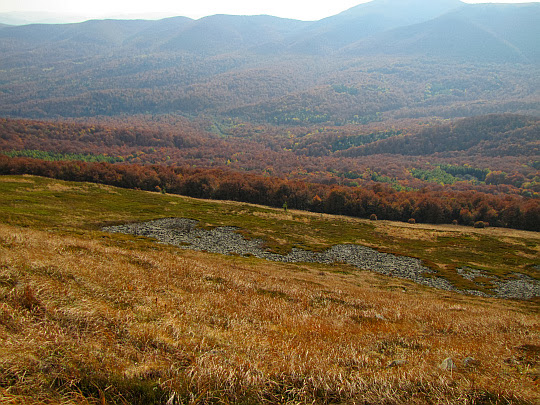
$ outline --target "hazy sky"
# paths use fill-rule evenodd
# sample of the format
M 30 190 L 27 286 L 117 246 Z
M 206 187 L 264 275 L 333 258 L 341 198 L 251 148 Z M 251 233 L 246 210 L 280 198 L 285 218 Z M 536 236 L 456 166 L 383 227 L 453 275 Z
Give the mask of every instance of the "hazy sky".
M 72 15 L 88 18 L 118 17 L 122 16 L 153 17 L 181 15 L 196 18 L 216 14 L 238 14 L 245 15 L 268 14 L 276 16 L 306 20 L 315 20 L 338 13 L 356 5 L 367 2 L 366 0 L 337 0 L 327 1 L 305 0 L 166 0 L 0 0 L 0 12 L 12 12 L 17 11 Z M 500 3 L 517 3 L 530 2 L 530 0 L 464 0 L 468 3 L 479 3 L 483 2 Z

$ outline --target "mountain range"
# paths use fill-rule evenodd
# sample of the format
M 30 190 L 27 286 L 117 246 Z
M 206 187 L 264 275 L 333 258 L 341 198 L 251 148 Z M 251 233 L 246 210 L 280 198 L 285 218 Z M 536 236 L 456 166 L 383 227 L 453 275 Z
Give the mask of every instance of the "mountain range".
M 483 112 L 509 112 L 534 113 L 538 111 L 540 48 L 540 3 L 512 4 L 467 4 L 457 0 L 373 0 L 319 21 L 307 22 L 263 15 L 253 16 L 215 15 L 195 20 L 185 17 L 176 17 L 159 20 L 94 20 L 73 24 L 34 24 L 19 26 L 0 25 L 0 115 L 34 117 L 107 115 L 122 113 L 149 113 L 223 114 L 275 121 L 278 111 L 295 115 L 304 112 L 320 117 L 310 122 L 329 118 L 349 122 L 409 106 L 432 114 L 434 104 L 445 104 L 443 116 L 456 114 L 457 104 L 476 111 L 479 103 L 492 103 L 502 91 L 514 107 L 480 108 Z M 343 119 L 324 106 L 337 97 L 350 100 L 338 100 L 336 105 L 347 103 Z M 266 108 L 277 110 L 261 113 Z
M 88 44 L 126 49 L 180 51 L 216 55 L 230 52 L 251 50 L 258 52 L 317 54 L 331 54 L 338 53 L 360 55 L 367 53 L 396 54 L 425 54 L 441 56 L 462 56 L 468 58 L 486 58 L 499 61 L 539 62 L 540 48 L 536 45 L 540 34 L 540 3 L 510 4 L 467 4 L 457 0 L 375 0 L 354 7 L 339 14 L 314 22 L 307 22 L 268 16 L 249 16 L 215 15 L 195 20 L 185 17 L 177 17 L 158 20 L 95 20 L 74 24 L 33 24 L 21 26 L 0 26 L 0 38 L 3 49 L 10 45 L 20 50 L 44 46 L 76 46 Z

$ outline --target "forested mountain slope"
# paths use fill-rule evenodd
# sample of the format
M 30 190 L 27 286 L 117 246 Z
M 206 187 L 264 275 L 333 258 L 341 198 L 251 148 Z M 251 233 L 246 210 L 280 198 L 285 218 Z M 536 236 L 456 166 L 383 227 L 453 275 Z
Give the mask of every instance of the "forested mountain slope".
M 540 109 L 539 52 L 535 42 L 539 35 L 540 4 L 514 5 L 468 5 L 458 1 L 430 2 L 419 0 L 403 2 L 376 0 L 320 21 L 306 22 L 266 16 L 211 16 L 196 20 L 178 17 L 155 21 L 88 21 L 80 24 L 9 26 L 0 27 L 0 116 L 43 118 L 113 116 L 124 114 L 175 114 L 185 116 L 229 117 L 278 125 L 339 125 L 365 123 L 397 118 L 442 117 L 448 118 L 507 112 L 536 115 Z
M 207 131 L 202 120 L 198 125 L 187 120 L 163 120 L 159 123 L 146 122 L 143 117 L 134 117 L 123 123 L 115 119 L 99 123 L 94 120 L 83 124 L 4 119 L 0 121 L 0 152 L 12 158 L 35 158 L 55 161 L 70 160 L 97 162 L 140 164 L 182 168 L 218 169 L 235 178 L 229 185 L 238 192 L 247 186 L 248 176 L 263 176 L 274 184 L 284 179 L 328 186 L 318 197 L 328 194 L 334 186 L 347 186 L 355 189 L 372 188 L 392 194 L 397 191 L 432 190 L 436 195 L 449 191 L 474 191 L 503 196 L 519 196 L 525 202 L 532 197 L 537 205 L 540 191 L 540 154 L 539 150 L 540 124 L 538 118 L 505 114 L 478 117 L 446 123 L 415 125 L 398 129 L 388 126 L 350 126 L 339 128 L 290 128 L 285 138 L 279 127 L 241 124 L 222 128 L 220 134 Z M 207 190 L 212 196 L 224 173 L 200 175 L 192 189 L 199 193 Z M 262 192 L 259 204 L 272 198 Z M 138 172 L 142 169 L 111 169 Z M 286 199 L 287 192 L 284 188 L 280 197 Z M 173 186 L 160 184 L 168 190 Z M 24 165 L 16 169 L 25 172 Z
M 394 137 L 341 152 L 345 156 L 357 156 L 386 153 L 409 155 L 430 155 L 436 153 L 463 151 L 470 154 L 484 154 L 488 156 L 540 156 L 540 120 L 531 117 L 502 115 L 490 115 L 467 119 L 457 122 L 453 125 L 439 125 L 425 129 L 418 133 L 410 136 Z

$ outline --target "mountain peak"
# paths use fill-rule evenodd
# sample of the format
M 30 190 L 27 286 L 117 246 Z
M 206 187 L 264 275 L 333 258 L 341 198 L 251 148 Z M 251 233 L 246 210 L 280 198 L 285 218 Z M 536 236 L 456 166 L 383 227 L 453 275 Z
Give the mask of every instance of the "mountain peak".
M 323 52 L 335 50 L 336 47 L 343 47 L 367 37 L 375 35 L 388 30 L 424 22 L 435 18 L 452 10 L 459 8 L 466 4 L 458 0 L 376 0 L 366 3 L 360 4 L 341 13 L 313 23 L 306 35 L 299 36 L 293 45 L 294 50 L 311 53 L 313 49 L 318 49 Z
M 432 18 L 466 4 L 459 0 L 396 0 L 374 0 L 367 3 L 363 3 L 353 7 L 337 15 L 340 16 L 355 16 L 367 14 L 392 14 L 401 13 L 405 11 L 409 14 L 416 13 L 419 15 L 419 21 L 429 17 Z

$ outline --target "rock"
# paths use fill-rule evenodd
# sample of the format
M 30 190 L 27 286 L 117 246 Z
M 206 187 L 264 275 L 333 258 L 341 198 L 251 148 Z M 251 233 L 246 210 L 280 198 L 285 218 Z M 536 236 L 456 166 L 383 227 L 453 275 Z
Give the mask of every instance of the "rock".
M 376 313 L 375 313 L 374 317 L 379 320 L 384 321 L 386 321 L 386 319 L 383 315 Z
M 459 268 L 456 270 L 462 277 L 478 285 L 475 280 L 480 277 L 482 278 L 489 279 L 491 284 L 495 287 L 494 292 L 496 297 L 506 299 L 523 299 L 527 300 L 536 297 L 540 296 L 540 281 L 539 281 L 521 273 L 512 273 L 510 277 L 505 279 L 488 274 L 479 270 L 467 267 Z M 466 290 L 465 293 L 478 296 L 488 297 L 491 295 L 475 290 Z
M 469 369 L 473 368 L 477 368 L 480 364 L 480 362 L 472 357 L 468 357 L 463 360 L 463 365 L 464 367 Z
M 337 263 L 345 263 L 362 270 L 369 270 L 385 275 L 410 280 L 416 283 L 439 289 L 482 296 L 489 296 L 476 290 L 458 291 L 447 279 L 433 276 L 434 271 L 425 266 L 418 259 L 385 253 L 363 246 L 351 244 L 342 244 L 336 245 L 322 252 L 315 252 L 294 248 L 285 256 L 265 250 L 263 239 L 245 239 L 235 227 L 218 227 L 207 230 L 198 227 L 198 221 L 184 218 L 164 218 L 142 223 L 130 224 L 101 228 L 105 232 L 132 234 L 153 238 L 164 244 L 175 245 L 180 248 L 229 255 L 261 258 L 273 261 L 289 263 L 318 263 L 330 265 Z M 503 280 L 490 276 L 495 287 L 496 296 L 503 298 L 512 298 L 529 299 L 540 295 L 540 281 L 520 274 L 511 280 Z M 474 282 L 475 278 L 486 275 L 478 270 L 467 268 L 462 268 L 457 270 L 463 277 Z
M 443 370 L 450 371 L 454 370 L 457 368 L 455 364 L 452 359 L 453 358 L 447 357 L 439 366 L 439 368 Z
M 388 362 L 387 368 L 389 368 L 401 366 L 406 364 L 408 363 L 404 360 L 400 359 L 395 359 L 397 360 L 394 360 L 389 363 Z

